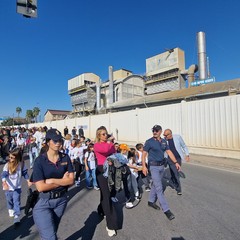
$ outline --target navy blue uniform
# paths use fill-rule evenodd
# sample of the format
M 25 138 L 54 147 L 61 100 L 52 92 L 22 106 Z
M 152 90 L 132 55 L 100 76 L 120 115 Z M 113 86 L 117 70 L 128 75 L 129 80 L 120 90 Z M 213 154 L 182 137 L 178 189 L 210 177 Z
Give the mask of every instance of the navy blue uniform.
M 41 239 L 52 240 L 56 240 L 57 236 L 56 233 L 62 216 L 67 205 L 67 199 L 66 195 L 67 187 L 62 186 L 47 192 L 43 192 L 39 193 L 39 199 L 37 203 L 33 209 L 33 215 L 34 221 L 37 227 L 41 237 Z M 40 155 L 34 162 L 33 175 L 33 182 L 36 182 L 52 178 L 61 179 L 68 170 L 69 173 L 73 173 L 73 167 L 70 159 L 68 155 L 63 154 L 59 152 L 59 159 L 55 164 L 48 160 L 47 154 Z
M 169 146 L 167 144 L 166 140 L 162 139 L 160 141 L 154 138 L 149 138 L 145 143 L 144 147 L 144 151 L 148 152 L 148 161 L 149 169 L 151 173 L 152 181 L 152 185 L 151 190 L 149 196 L 149 202 L 154 203 L 155 203 L 157 199 L 158 199 L 161 206 L 163 210 L 163 212 L 167 212 L 169 209 L 169 207 L 163 192 L 162 180 L 164 175 L 164 151 L 169 150 Z

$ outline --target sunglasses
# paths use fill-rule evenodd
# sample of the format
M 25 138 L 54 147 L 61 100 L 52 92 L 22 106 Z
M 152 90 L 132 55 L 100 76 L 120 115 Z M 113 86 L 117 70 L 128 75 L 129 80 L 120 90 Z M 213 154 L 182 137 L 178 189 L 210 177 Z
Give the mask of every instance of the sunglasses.
M 9 159 L 15 159 L 15 157 L 13 156 L 9 156 Z
M 161 130 L 152 130 L 153 134 L 155 132 L 159 132 Z
M 107 135 L 107 133 L 103 133 L 100 135 L 105 136 Z

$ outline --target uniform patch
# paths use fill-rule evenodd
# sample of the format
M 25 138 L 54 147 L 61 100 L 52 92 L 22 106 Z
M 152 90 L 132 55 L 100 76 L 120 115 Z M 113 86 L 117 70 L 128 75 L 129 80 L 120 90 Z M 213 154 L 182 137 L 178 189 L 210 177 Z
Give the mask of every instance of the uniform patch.
M 59 165 L 67 165 L 69 163 L 67 162 L 63 162 Z

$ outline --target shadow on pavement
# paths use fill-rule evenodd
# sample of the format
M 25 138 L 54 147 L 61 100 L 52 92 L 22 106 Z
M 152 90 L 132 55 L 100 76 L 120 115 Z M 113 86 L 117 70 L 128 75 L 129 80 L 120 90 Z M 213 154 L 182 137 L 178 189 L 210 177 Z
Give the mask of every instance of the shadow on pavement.
M 85 225 L 78 231 L 74 233 L 65 240 L 74 240 L 79 239 L 86 240 L 90 240 L 93 238 L 95 230 L 97 226 L 103 219 L 103 217 L 100 217 L 96 211 L 93 211 L 89 216 L 85 222 L 84 223 Z
M 34 239 L 34 235 L 36 238 L 37 234 L 35 232 L 31 234 L 31 228 L 34 224 L 32 216 L 28 217 L 24 216 L 21 220 L 20 224 L 17 226 L 12 225 L 6 229 L 2 232 L 0 234 L 0 239 L 11 239 L 22 238 L 22 239 L 26 238 L 31 235 L 31 239 Z

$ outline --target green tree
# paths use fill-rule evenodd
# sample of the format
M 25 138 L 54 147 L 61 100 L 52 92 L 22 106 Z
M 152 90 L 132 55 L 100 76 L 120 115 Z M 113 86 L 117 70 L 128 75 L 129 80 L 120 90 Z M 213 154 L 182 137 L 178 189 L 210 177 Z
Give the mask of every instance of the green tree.
M 33 111 L 31 110 L 26 110 L 26 119 L 28 123 L 31 123 L 33 118 L 34 118 L 33 113 Z
M 40 110 L 38 107 L 34 107 L 32 111 L 33 112 L 33 116 L 35 119 L 35 124 L 37 122 L 37 118 L 39 114 Z
M 18 113 L 18 119 L 19 117 L 19 116 L 22 111 L 21 107 L 17 107 L 16 110 L 17 115 Z

